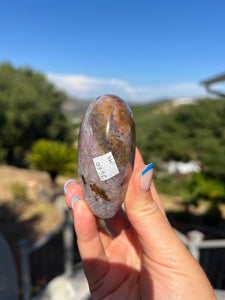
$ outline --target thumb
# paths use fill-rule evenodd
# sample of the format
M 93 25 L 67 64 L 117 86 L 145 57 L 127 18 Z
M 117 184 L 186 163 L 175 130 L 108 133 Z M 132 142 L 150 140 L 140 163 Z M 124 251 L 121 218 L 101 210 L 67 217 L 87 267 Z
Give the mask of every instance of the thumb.
M 187 249 L 178 237 L 173 229 L 170 225 L 162 211 L 154 200 L 151 195 L 150 188 L 153 172 L 153 164 L 146 166 L 140 164 L 134 168 L 129 184 L 125 201 L 125 207 L 128 218 L 136 234 L 142 248 L 143 262 L 145 270 L 148 274 L 151 281 L 162 279 L 161 284 L 172 283 L 173 287 L 179 286 L 182 295 L 175 297 L 180 299 L 188 293 L 190 285 L 196 291 L 196 295 L 198 295 L 198 299 L 216 299 L 210 284 L 205 274 L 200 266 Z M 176 287 L 173 291 L 180 292 Z M 198 278 L 201 278 L 200 283 Z
M 149 256 L 157 261 L 162 261 L 168 258 L 168 255 L 172 254 L 175 249 L 179 251 L 184 250 L 184 246 L 168 222 L 164 214 L 158 205 L 153 199 L 150 190 L 153 173 L 153 164 L 146 166 L 144 164 L 140 164 L 135 168 L 131 177 L 126 195 L 125 204 L 126 213 L 129 220 L 137 235 L 139 241 L 146 255 Z

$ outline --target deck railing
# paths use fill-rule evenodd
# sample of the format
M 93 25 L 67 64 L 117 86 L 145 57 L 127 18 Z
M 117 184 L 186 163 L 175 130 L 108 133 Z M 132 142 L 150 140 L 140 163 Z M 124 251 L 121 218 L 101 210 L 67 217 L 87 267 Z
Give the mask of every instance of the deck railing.
M 36 285 L 41 285 L 40 281 L 45 284 L 48 281 L 60 274 L 65 273 L 69 276 L 73 273 L 74 259 L 74 232 L 70 216 L 68 211 L 66 209 L 65 214 L 65 218 L 61 225 L 52 231 L 47 235 L 38 241 L 31 245 L 29 245 L 29 241 L 25 239 L 19 241 L 19 245 L 20 259 L 21 277 L 23 293 L 23 300 L 30 300 L 33 292 L 32 289 L 35 280 Z M 32 270 L 31 264 L 32 256 L 36 256 L 37 257 L 33 257 L 32 264 L 36 270 Z M 44 274 L 45 278 L 43 278 L 38 270 L 39 268 Z M 44 249 L 43 253 L 39 253 Z M 48 244 L 50 247 L 46 248 Z M 51 269 L 54 269 L 53 273 Z M 47 272 L 48 276 L 45 276 Z
M 57 248 L 61 247 L 61 251 L 56 259 L 56 264 L 54 260 L 47 269 L 59 264 L 59 259 L 63 260 L 61 269 L 56 270 L 56 274 L 52 274 L 49 278 L 45 279 L 47 281 L 57 276 L 57 272 L 62 274 L 64 272 L 69 275 L 73 274 L 74 263 L 79 260 L 74 259 L 75 247 L 77 247 L 76 243 L 74 240 L 74 230 L 68 210 L 65 213 L 65 219 L 61 225 L 46 236 L 32 245 L 29 245 L 28 240 L 21 240 L 19 245 L 20 249 L 21 272 L 22 276 L 23 300 L 30 300 L 33 292 L 31 287 L 33 286 L 32 277 L 33 271 L 30 262 L 31 256 L 38 252 L 48 244 L 57 239 L 58 235 L 61 235 L 61 239 L 58 245 L 51 245 L 51 251 L 54 250 L 54 253 L 43 255 L 46 261 L 46 265 L 48 265 L 50 260 L 48 257 L 52 258 L 52 255 L 57 256 Z M 204 240 L 205 235 L 201 231 L 194 230 L 185 235 L 178 231 L 176 231 L 177 235 L 186 246 L 195 258 L 202 266 L 214 287 L 215 288 L 225 290 L 225 239 Z M 41 257 L 35 267 L 39 269 L 41 265 L 45 264 L 41 262 L 42 258 Z M 46 270 L 42 272 L 46 274 Z

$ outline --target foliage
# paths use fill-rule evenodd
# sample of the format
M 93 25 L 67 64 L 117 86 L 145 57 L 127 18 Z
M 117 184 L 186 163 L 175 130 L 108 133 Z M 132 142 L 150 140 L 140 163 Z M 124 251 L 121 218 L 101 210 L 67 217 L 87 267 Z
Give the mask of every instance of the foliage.
M 34 163 L 36 167 L 37 167 L 48 172 L 51 178 L 53 184 L 55 184 L 55 179 L 58 174 L 63 174 L 75 172 L 77 167 L 77 149 L 71 147 L 59 142 L 41 139 L 35 142 L 32 147 L 32 153 L 26 157 L 30 162 Z
M 201 199 L 207 200 L 211 200 L 214 202 L 218 201 L 222 201 L 225 202 L 225 186 L 223 181 L 217 178 L 214 178 L 207 174 L 201 173 L 194 175 L 192 180 L 190 182 L 189 186 L 189 190 L 193 191 L 194 190 L 196 195 Z
M 33 143 L 38 139 L 43 138 L 68 142 L 72 142 L 71 122 L 67 118 L 62 112 L 61 107 L 66 97 L 64 93 L 56 89 L 52 84 L 48 82 L 42 74 L 27 67 L 15 68 L 7 62 L 0 65 L 0 155 L 0 160 L 9 164 L 24 165 L 24 159 L 26 151 L 28 151 Z
M 158 176 L 155 176 L 155 183 L 159 192 L 180 195 L 183 202 L 183 208 L 182 219 L 186 216 L 190 215 L 189 210 L 189 206 L 197 206 L 200 200 L 205 200 L 209 201 L 209 207 L 204 216 L 204 220 L 207 224 L 216 225 L 220 222 L 221 214 L 219 206 L 219 202 L 225 202 L 225 130 L 225 99 L 206 99 L 197 101 L 193 104 L 182 105 L 175 108 L 172 102 L 166 102 L 158 104 L 151 104 L 140 106 L 134 106 L 132 109 L 135 119 L 137 136 L 137 145 L 143 156 L 146 163 L 153 161 L 155 165 L 156 172 L 162 168 L 163 162 L 171 160 L 182 161 L 186 161 L 193 160 L 198 161 L 202 168 L 202 173 L 189 176 L 163 174 L 162 172 L 158 172 Z
M 10 187 L 10 189 L 14 199 L 19 202 L 22 203 L 26 204 L 30 202 L 32 200 L 28 198 L 27 190 L 26 186 L 18 182 L 13 182 Z
M 215 177 L 225 178 L 225 99 L 205 99 L 197 101 L 193 104 L 182 105 L 177 107 L 173 107 L 172 103 L 166 102 L 160 105 L 150 104 L 144 106 L 132 107 L 136 124 L 137 140 L 137 145 L 143 155 L 146 162 L 153 161 L 158 167 L 162 161 L 176 160 L 181 161 L 195 160 L 200 161 L 203 171 L 208 173 Z
M 178 174 L 174 174 L 172 177 L 171 175 L 167 173 L 163 174 L 160 174 L 160 176 L 157 176 L 157 171 L 156 174 L 154 176 L 154 183 L 156 186 L 158 192 L 169 195 L 175 195 L 179 196 L 179 192 L 185 190 L 186 191 L 188 183 L 189 177 Z
M 186 212 L 189 212 L 189 207 L 195 205 L 193 206 L 198 206 L 201 200 L 208 200 L 209 204 L 208 208 L 204 215 L 204 222 L 210 225 L 218 225 L 222 216 L 219 206 L 219 202 L 225 202 L 225 186 L 223 181 L 219 178 L 212 177 L 211 175 L 204 173 L 197 173 L 199 174 L 194 174 L 192 178 L 186 183 L 180 191 L 180 195 L 183 201 L 182 202 Z

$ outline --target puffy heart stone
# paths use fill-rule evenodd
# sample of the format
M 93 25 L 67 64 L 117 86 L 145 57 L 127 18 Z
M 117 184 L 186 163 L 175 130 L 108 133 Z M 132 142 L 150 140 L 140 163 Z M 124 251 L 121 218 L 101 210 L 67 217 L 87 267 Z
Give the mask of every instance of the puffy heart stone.
M 80 183 L 82 184 L 85 200 L 92 212 L 97 216 L 101 218 L 112 218 L 118 211 L 124 199 L 134 164 L 135 146 L 135 125 L 133 119 L 132 113 L 128 105 L 119 97 L 112 95 L 104 95 L 99 97 L 90 104 L 85 114 L 80 128 L 78 144 L 78 170 Z

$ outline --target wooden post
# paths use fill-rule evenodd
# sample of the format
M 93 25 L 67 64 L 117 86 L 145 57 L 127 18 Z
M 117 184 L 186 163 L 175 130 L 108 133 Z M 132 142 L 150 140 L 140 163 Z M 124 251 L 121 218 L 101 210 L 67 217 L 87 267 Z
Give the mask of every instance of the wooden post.
M 190 251 L 196 260 L 199 262 L 200 258 L 200 250 L 199 246 L 204 237 L 204 234 L 196 230 L 189 232 L 188 235 L 189 240 L 189 244 L 188 246 Z
M 29 252 L 28 250 L 29 244 L 28 240 L 24 239 L 23 239 L 19 241 L 19 248 L 20 258 L 21 270 L 21 274 L 23 290 L 23 300 L 30 300 L 31 298 L 31 286 L 30 269 L 29 256 Z
M 72 276 L 73 272 L 74 262 L 73 263 L 74 241 L 74 237 L 72 224 L 68 210 L 65 210 L 66 225 L 65 226 L 63 233 L 64 252 L 64 257 L 65 257 L 64 261 L 64 265 L 65 273 L 67 276 Z

